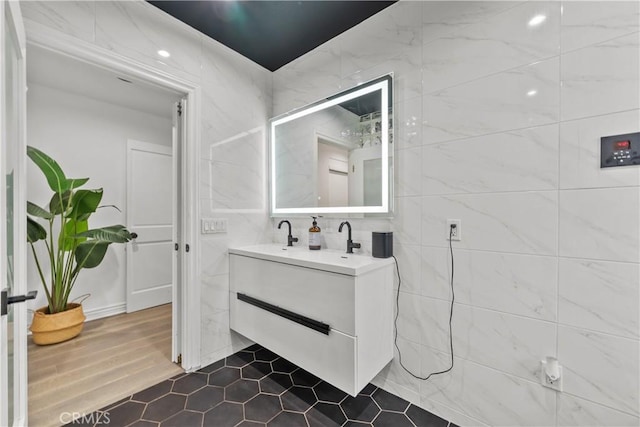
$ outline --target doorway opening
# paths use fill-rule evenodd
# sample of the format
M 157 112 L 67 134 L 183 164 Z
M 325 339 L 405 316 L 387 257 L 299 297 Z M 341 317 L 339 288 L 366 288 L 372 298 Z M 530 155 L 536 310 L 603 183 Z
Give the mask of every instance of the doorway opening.
M 110 246 L 103 264 L 94 270 L 83 271 L 78 284 L 77 294 L 92 294 L 84 304 L 88 322 L 81 336 L 69 342 L 47 347 L 39 347 L 29 344 L 29 420 L 34 425 L 58 425 L 65 422 L 60 417 L 66 413 L 89 412 L 181 372 L 183 308 L 181 287 L 185 262 L 182 251 L 174 250 L 174 245 L 184 240 L 184 221 L 181 185 L 184 136 L 185 93 L 152 84 L 138 77 L 95 65 L 41 47 L 28 45 L 27 83 L 29 87 L 27 109 L 28 144 L 36 146 L 52 156 L 73 176 L 90 177 L 89 188 L 104 188 L 103 205 L 116 205 L 119 209 L 106 208 L 91 226 L 102 226 L 97 221 L 123 224 L 139 238 L 121 247 Z M 40 201 L 48 194 L 40 176 L 28 168 L 27 199 Z M 38 283 L 35 279 L 31 285 L 37 290 Z

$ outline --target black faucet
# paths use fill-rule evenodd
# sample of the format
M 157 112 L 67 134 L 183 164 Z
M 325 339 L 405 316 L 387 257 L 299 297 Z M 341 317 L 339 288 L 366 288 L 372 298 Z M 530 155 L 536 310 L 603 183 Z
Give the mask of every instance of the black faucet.
M 285 223 L 289 226 L 288 227 L 287 246 L 293 246 L 293 242 L 298 242 L 298 238 L 297 237 L 293 237 L 291 231 L 291 225 L 289 221 L 287 220 L 282 220 L 278 225 L 278 229 L 281 229 L 282 224 Z
M 338 232 L 342 232 L 343 225 L 347 225 L 348 231 L 347 249 L 346 253 L 353 253 L 354 248 L 358 249 L 362 248 L 360 243 L 354 243 L 352 240 L 351 231 L 351 226 L 349 222 L 345 221 L 340 224 Z

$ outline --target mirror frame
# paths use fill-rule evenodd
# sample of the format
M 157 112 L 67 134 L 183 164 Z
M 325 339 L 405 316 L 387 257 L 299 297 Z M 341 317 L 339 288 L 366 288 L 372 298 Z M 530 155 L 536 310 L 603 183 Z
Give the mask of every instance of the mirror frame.
M 352 214 L 356 213 L 383 214 L 393 215 L 391 189 L 393 184 L 394 166 L 393 157 L 389 157 L 391 146 L 389 139 L 389 109 L 393 104 L 393 73 L 388 73 L 378 78 L 371 80 L 327 98 L 270 119 L 269 139 L 270 207 L 272 217 L 290 214 Z M 375 206 L 305 207 L 277 208 L 276 187 L 276 145 L 275 130 L 277 126 L 362 96 L 381 89 L 381 159 L 389 159 L 388 173 L 382 173 L 382 200 L 381 205 Z

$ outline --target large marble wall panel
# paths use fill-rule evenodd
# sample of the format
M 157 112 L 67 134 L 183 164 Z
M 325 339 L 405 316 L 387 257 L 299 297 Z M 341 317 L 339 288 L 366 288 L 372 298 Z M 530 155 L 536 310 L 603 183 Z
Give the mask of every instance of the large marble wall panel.
M 424 2 L 422 13 L 423 41 L 425 44 L 435 39 L 447 36 L 449 33 L 454 32 L 470 25 L 490 19 L 494 16 L 523 3 L 522 1 L 472 1 L 458 1 L 454 2 L 442 1 L 434 1 Z
M 564 122 L 560 126 L 560 142 L 559 185 L 561 189 L 598 188 L 634 186 L 640 185 L 640 167 L 600 168 L 600 137 L 636 132 L 640 129 L 640 109 L 623 112 Z
M 600 1 L 564 1 L 562 5 L 561 44 L 562 52 L 567 52 L 609 40 L 640 31 L 640 3 L 636 1 L 608 1 L 604 3 Z
M 464 358 L 472 361 L 533 382 L 537 382 L 540 362 L 545 355 L 556 354 L 556 324 L 494 311 L 455 304 L 454 308 L 455 316 L 453 336 L 456 357 Z
M 273 115 L 276 116 L 301 107 L 341 91 L 340 62 L 340 52 L 336 43 L 329 43 L 320 46 L 302 57 L 298 58 L 277 71 L 273 76 L 274 86 L 279 88 L 278 96 L 274 97 L 273 108 Z M 301 91 L 301 87 L 306 88 Z
M 400 2 L 392 7 L 387 8 L 383 13 L 377 14 L 359 24 L 357 31 L 351 33 L 346 37 L 339 38 L 341 54 L 341 77 L 346 77 L 360 70 L 367 69 L 384 62 L 391 51 L 394 57 L 422 44 L 422 34 L 421 17 L 422 7 L 421 2 L 406 1 Z
M 420 179 L 422 167 L 422 151 L 420 147 L 400 149 L 395 151 L 394 160 L 395 165 L 394 170 L 394 194 L 399 197 L 408 196 L 420 196 L 422 193 L 422 179 Z
M 462 193 L 474 193 L 506 191 L 548 190 L 557 189 L 558 165 L 558 124 L 518 130 L 423 146 L 422 156 L 423 162 L 422 169 L 423 195 Z
M 558 281 L 558 273 L 557 258 L 550 256 L 540 256 L 484 251 L 455 249 L 455 262 L 454 287 L 457 302 L 463 304 L 536 319 L 556 321 L 557 305 L 556 301 Z M 446 300 L 450 298 L 451 263 L 449 249 L 423 246 L 421 258 L 421 273 L 422 295 Z
M 82 40 L 89 42 L 95 42 L 95 1 L 84 1 L 24 1 L 20 3 L 21 10 L 23 17 L 30 20 L 41 24 Z
M 176 20 L 158 9 L 144 2 L 132 1 L 123 2 L 117 1 L 111 2 L 95 1 L 96 26 L 95 33 L 96 44 L 107 49 L 142 62 L 155 68 L 164 70 L 171 74 L 186 78 L 199 83 L 201 75 L 202 45 L 202 35 L 184 24 L 176 24 Z M 157 54 L 158 50 L 166 50 L 172 55 L 167 58 L 161 57 Z
M 621 427 L 637 427 L 640 423 L 640 417 L 623 412 L 583 399 L 577 397 L 567 393 L 562 393 L 558 395 L 558 406 L 557 427 L 573 427 L 577 426 L 590 427 L 600 427 L 607 425 Z
M 439 38 L 424 44 L 423 57 L 423 86 L 426 93 L 449 87 L 487 75 L 527 64 L 557 55 L 559 50 L 560 2 L 541 2 L 537 1 L 523 3 L 491 18 L 454 30 Z M 531 20 L 537 16 L 545 16 L 546 20 L 536 25 L 529 24 Z
M 640 99 L 637 95 L 640 91 L 640 81 L 638 77 L 638 71 L 640 67 L 640 36 L 638 32 L 567 53 L 563 57 L 561 67 L 561 93 L 562 101 L 561 116 L 562 120 L 569 120 L 640 108 Z
M 425 94 L 423 100 L 423 143 L 430 144 L 474 136 L 483 135 L 558 122 L 559 108 L 559 61 L 557 57 L 526 66 L 512 69 L 449 88 Z
M 421 295 L 422 282 L 421 275 L 421 246 L 417 245 L 403 244 L 394 243 L 394 255 L 402 272 L 401 277 L 401 291 L 411 294 L 417 295 Z M 395 283 L 396 287 L 399 283 Z
M 395 103 L 393 112 L 394 120 L 393 126 L 394 138 L 394 145 L 396 150 L 420 146 L 422 145 L 422 97 L 418 96 L 402 100 Z M 411 178 L 415 179 L 412 175 Z
M 557 251 L 557 191 L 533 191 L 528 192 L 469 194 L 434 196 L 423 196 L 422 201 L 422 244 L 426 246 L 446 246 L 448 242 L 448 232 L 445 221 L 450 218 L 461 219 L 461 233 L 463 237 L 460 242 L 456 242 L 455 247 L 460 248 L 542 255 L 555 255 Z
M 395 215 L 392 224 L 392 230 L 394 233 L 394 241 L 403 244 L 420 244 L 421 238 L 421 227 L 422 223 L 421 218 L 421 197 L 399 197 L 395 199 Z
M 455 358 L 453 369 L 447 374 L 435 376 L 421 384 L 421 394 L 423 398 L 443 404 L 467 416 L 493 426 L 551 426 L 555 424 L 555 392 L 541 386 L 536 382 L 531 382 L 467 360 Z M 444 359 L 443 355 L 428 354 L 424 356 L 436 359 L 432 364 L 423 359 L 423 376 L 443 366 Z
M 559 269 L 559 322 L 568 325 L 637 339 L 639 335 L 640 303 L 640 266 L 636 263 L 625 263 L 569 258 L 560 258 Z
M 562 361 L 564 371 L 563 392 L 590 400 L 633 415 L 638 416 L 640 404 L 638 398 L 640 376 L 638 361 L 640 356 L 638 341 L 576 328 L 560 326 L 558 330 L 558 359 Z
M 559 250 L 561 256 L 637 263 L 640 258 L 640 242 L 638 238 L 640 234 L 640 191 L 638 187 L 623 187 L 621 188 L 569 190 L 560 190 L 559 223 Z

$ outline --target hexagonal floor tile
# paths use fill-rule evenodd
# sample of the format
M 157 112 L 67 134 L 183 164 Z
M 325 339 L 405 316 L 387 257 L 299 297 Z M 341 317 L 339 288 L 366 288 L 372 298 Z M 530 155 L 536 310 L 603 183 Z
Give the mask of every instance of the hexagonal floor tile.
M 175 394 L 168 394 L 148 404 L 143 414 L 142 418 L 147 420 L 156 421 L 162 421 L 177 413 L 184 409 L 187 397 L 183 395 Z
M 253 379 L 261 379 L 273 372 L 272 371 L 271 364 L 267 362 L 256 361 L 242 368 L 242 378 Z
M 409 406 L 409 402 L 382 389 L 377 389 L 372 396 L 378 405 L 382 410 L 389 410 L 399 412 L 404 412 L 407 408 Z
M 206 373 L 210 373 L 215 371 L 225 366 L 225 359 L 222 359 L 209 365 L 204 367 L 197 371 L 198 372 Z
M 237 427 L 265 427 L 265 423 L 259 422 L 257 422 L 249 421 L 246 420 L 237 425 Z
M 316 403 L 317 403 L 317 399 L 312 389 L 305 387 L 294 386 L 280 396 L 282 403 L 282 407 L 286 410 L 300 412 L 304 412 Z
M 166 380 L 142 391 L 134 394 L 131 398 L 133 400 L 147 403 L 152 401 L 170 392 L 174 381 Z
M 380 413 L 380 409 L 370 396 L 360 395 L 356 397 L 348 396 L 340 405 L 349 420 L 371 422 Z
M 275 360 L 279 357 L 278 355 L 264 348 L 257 351 L 256 351 L 255 355 L 255 359 L 258 361 L 262 361 L 271 362 Z
M 413 427 L 414 425 L 405 414 L 401 413 L 391 412 L 382 411 L 378 416 L 373 422 L 373 427 Z
M 227 357 L 225 361 L 226 366 L 233 367 L 242 367 L 247 365 L 255 360 L 253 353 L 241 351 Z
M 234 402 L 243 403 L 249 400 L 259 393 L 258 381 L 241 379 L 230 385 L 225 388 L 225 400 Z
M 224 400 L 224 388 L 213 386 L 207 386 L 189 395 L 187 399 L 186 409 L 191 410 L 204 412 L 216 406 Z
M 240 368 L 224 367 L 213 373 L 209 374 L 209 385 L 219 386 L 224 387 L 231 384 L 239 379 L 240 379 Z
M 194 426 L 198 426 L 202 425 L 203 418 L 203 414 L 198 412 L 186 411 L 182 411 L 160 423 L 160 427 L 177 427 Z
M 289 374 L 273 373 L 259 381 L 261 393 L 267 393 L 280 395 L 287 390 L 293 385 L 291 378 Z
M 369 383 L 361 390 L 359 394 L 362 395 L 371 396 L 378 388 L 378 387 L 370 383 Z
M 411 404 L 407 410 L 406 414 L 412 421 L 415 425 L 420 426 L 441 427 L 445 427 L 449 424 L 447 421 L 423 409 Z
M 179 379 L 175 381 L 172 390 L 173 393 L 187 394 L 191 393 L 207 385 L 208 381 L 208 374 L 192 373 L 185 377 Z
M 310 427 L 320 427 L 341 426 L 347 419 L 338 404 L 319 402 L 305 413 L 308 423 Z
M 277 396 L 261 394 L 244 404 L 245 419 L 258 422 L 266 422 L 282 411 L 280 400 Z
M 234 426 L 243 420 L 243 409 L 242 404 L 227 402 L 222 402 L 222 403 L 205 413 L 203 423 L 203 427 L 230 427 Z
M 299 369 L 291 374 L 293 382 L 296 385 L 310 387 L 317 385 L 321 380 L 314 375 L 302 369 Z
M 104 413 L 105 417 L 100 418 L 106 420 L 108 416 L 109 425 L 127 425 L 139 419 L 143 413 L 146 405 L 138 402 L 128 401 Z M 96 422 L 96 418 L 92 421 Z
M 267 422 L 267 427 L 282 427 L 305 426 L 306 424 L 305 418 L 303 414 L 296 413 L 290 412 L 282 412 L 278 415 L 268 423 Z
M 300 368 L 296 365 L 283 358 L 280 358 L 272 362 L 273 371 L 276 372 L 285 373 L 289 374 L 299 369 Z
M 255 352 L 262 349 L 264 348 L 260 345 L 258 344 L 254 344 L 248 347 L 241 351 Z
M 313 388 L 319 400 L 328 402 L 339 403 L 346 398 L 347 394 L 328 383 L 323 381 L 313 387 Z
M 134 423 L 129 425 L 128 427 L 158 427 L 160 423 L 154 422 L 143 420 L 139 420 Z

